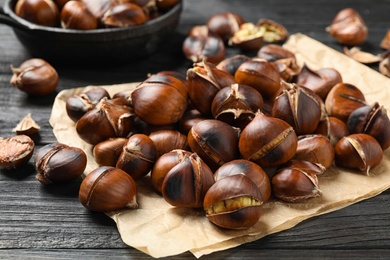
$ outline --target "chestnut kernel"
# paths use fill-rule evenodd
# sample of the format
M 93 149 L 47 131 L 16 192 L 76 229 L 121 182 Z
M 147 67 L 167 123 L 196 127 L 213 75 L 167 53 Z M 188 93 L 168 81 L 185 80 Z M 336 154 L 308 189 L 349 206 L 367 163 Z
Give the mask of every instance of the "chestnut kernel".
M 252 181 L 244 174 L 235 174 L 237 175 L 228 176 L 219 180 L 212 185 L 205 195 L 203 208 L 208 219 L 217 226 L 230 229 L 243 229 L 248 228 L 256 224 L 259 220 L 262 214 L 262 206 L 263 202 L 261 193 L 256 184 Z
M 100 212 L 106 212 L 123 209 L 124 208 L 138 208 L 137 199 L 137 187 L 135 182 L 132 177 L 122 170 L 114 167 L 106 166 L 101 166 L 90 172 L 84 179 L 81 184 L 79 192 L 79 200 L 84 207 L 90 210 Z
M 263 36 L 264 42 L 271 43 L 276 43 L 285 41 L 289 35 L 289 34 L 286 28 L 281 24 L 273 20 L 267 19 L 261 19 L 257 22 L 256 26 L 261 28 L 264 32 Z
M 30 137 L 26 135 L 17 135 L 12 137 L 4 138 L 0 138 L 0 168 L 11 169 L 17 169 L 23 166 L 28 163 L 33 154 L 35 145 L 34 141 Z
M 77 147 L 68 146 L 68 145 L 60 143 L 52 143 L 54 144 L 49 144 L 42 147 L 34 154 L 34 160 L 36 169 L 38 172 L 36 179 L 43 184 L 49 184 L 65 182 L 73 180 L 81 176 L 86 168 L 87 163 L 87 159 L 86 155 L 83 150 Z
M 241 50 L 249 52 L 252 51 L 256 51 L 260 48 L 263 43 L 263 36 L 265 32 L 265 28 L 263 27 L 259 27 L 252 23 L 243 23 L 242 25 L 241 23 L 239 30 L 235 32 L 231 38 L 229 40 L 228 44 L 230 45 L 239 47 Z

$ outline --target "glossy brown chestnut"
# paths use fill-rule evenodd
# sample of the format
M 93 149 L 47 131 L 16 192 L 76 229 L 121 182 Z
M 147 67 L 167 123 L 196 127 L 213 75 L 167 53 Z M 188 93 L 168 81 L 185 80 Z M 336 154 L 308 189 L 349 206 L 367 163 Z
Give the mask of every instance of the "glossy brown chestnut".
M 97 29 L 98 25 L 98 21 L 96 17 L 90 12 L 85 4 L 81 1 L 71 0 L 66 3 L 63 7 L 61 11 L 61 27 L 65 29 L 89 30 Z
M 54 1 L 57 5 L 59 9 L 60 11 L 66 3 L 72 0 L 54 0 Z
M 376 101 L 373 105 L 369 105 L 361 107 L 357 109 L 351 113 L 348 119 L 347 124 L 349 130 L 351 134 L 359 133 L 363 133 L 368 134 L 372 136 L 378 141 L 384 151 L 390 146 L 390 121 L 388 117 L 386 109 L 377 102 Z
M 337 84 L 342 82 L 342 77 L 340 73 L 336 69 L 330 68 L 324 68 L 317 70 L 312 70 L 305 64 L 302 68 L 296 79 L 296 83 L 300 85 L 304 86 L 310 89 L 315 93 L 320 96 L 321 99 L 325 101 L 326 97 L 332 88 Z
M 59 10 L 55 2 L 51 0 L 18 0 L 15 7 L 15 13 L 20 17 L 30 22 L 40 25 L 53 27 L 59 25 Z
M 363 19 L 357 11 L 352 8 L 346 8 L 339 11 L 333 19 L 330 25 L 325 30 L 340 43 L 344 45 L 353 46 L 359 45 L 363 43 L 366 39 L 368 35 L 368 29 Z
M 325 101 L 325 105 L 326 111 L 329 116 L 337 117 L 344 122 L 347 122 L 349 116 L 354 110 L 358 108 L 366 105 L 365 97 L 361 90 L 354 85 L 346 83 L 337 83 L 331 90 L 328 94 Z
M 213 174 L 209 167 L 207 166 L 198 155 L 194 153 L 190 155 L 185 155 L 183 159 L 166 174 L 162 184 L 162 194 L 164 199 L 173 206 L 178 207 L 201 208 L 203 204 L 204 197 L 209 188 L 214 184 Z
M 159 10 L 168 10 L 172 8 L 174 6 L 180 1 L 178 0 L 156 0 L 156 5 Z
M 96 163 L 100 166 L 111 166 L 115 167 L 119 158 L 120 154 L 122 153 L 123 147 L 127 141 L 129 139 L 121 137 L 117 137 L 119 138 L 111 138 L 101 142 L 97 144 L 93 147 L 93 155 Z
M 286 28 L 281 24 L 273 20 L 269 19 L 261 19 L 257 22 L 256 26 L 261 28 L 264 32 L 263 36 L 264 42 L 271 43 L 276 43 L 285 41 L 289 35 L 289 34 Z
M 90 144 L 94 145 L 110 138 L 119 137 L 127 137 L 131 130 L 132 126 L 132 115 L 130 105 L 125 98 L 110 99 L 104 98 L 96 105 L 96 107 L 89 111 L 76 122 L 76 131 L 81 139 Z M 98 124 L 99 128 L 95 128 Z
M 58 84 L 59 77 L 57 72 L 49 63 L 42 59 L 37 58 L 33 58 L 25 61 L 17 68 L 11 67 L 13 74 L 11 78 L 10 82 L 13 86 L 26 93 L 32 95 L 38 96 L 42 96 L 50 94 L 54 92 Z
M 235 74 L 234 78 L 237 83 L 250 86 L 254 88 L 262 94 L 263 98 L 268 99 L 273 99 L 281 89 L 280 82 L 281 78 L 278 70 L 270 63 L 265 60 L 255 58 L 240 65 Z
M 71 120 L 76 122 L 87 112 L 91 110 L 96 106 L 99 101 L 105 97 L 110 99 L 110 96 L 106 89 L 99 87 L 95 87 L 85 91 L 79 94 L 75 94 L 68 98 L 66 102 L 66 111 Z
M 123 147 L 122 153 L 120 155 L 117 162 L 116 167 L 126 172 L 136 181 L 148 174 L 150 170 L 151 170 L 156 159 L 156 150 L 155 146 L 153 142 L 147 135 L 141 134 L 134 134 L 129 138 L 127 142 Z
M 325 116 L 320 122 L 317 128 L 314 132 L 314 134 L 320 134 L 326 136 L 335 147 L 336 144 L 342 137 L 347 136 L 350 134 L 346 123 L 335 117 Z
M 244 174 L 235 174 L 237 175 L 228 176 L 219 180 L 210 188 L 206 194 L 203 207 L 207 218 L 217 226 L 230 229 L 245 229 L 253 226 L 260 220 L 262 213 L 262 205 L 263 203 L 260 191 L 253 181 L 252 181 Z
M 188 143 L 192 151 L 198 154 L 201 159 L 214 171 L 225 163 L 238 158 L 238 135 L 233 127 L 221 121 L 212 119 L 208 119 L 200 122 L 193 126 L 188 135 Z
M 315 131 L 321 119 L 322 112 L 321 107 L 317 100 L 314 93 L 308 89 L 293 83 L 287 83 L 283 82 L 283 91 L 275 98 L 272 110 L 272 116 L 283 120 L 290 124 L 294 129 L 297 135 L 310 134 Z
M 263 36 L 265 32 L 265 28 L 263 27 L 259 27 L 252 23 L 247 22 L 242 24 L 241 23 L 239 30 L 234 33 L 230 38 L 228 42 L 228 44 L 232 46 L 236 46 L 242 50 L 247 52 L 256 51 L 260 48 L 263 43 Z
M 271 189 L 270 180 L 266 172 L 258 165 L 250 161 L 242 159 L 238 159 L 226 163 L 216 170 L 214 174 L 214 178 L 216 182 L 223 178 L 234 175 L 239 174 L 244 174 L 250 179 L 254 182 L 259 189 L 261 194 L 262 200 L 264 202 L 268 201 L 271 195 Z
M 212 102 L 215 96 L 219 90 L 225 87 L 235 83 L 233 76 L 226 72 L 218 69 L 210 63 L 205 62 L 193 64 L 193 68 L 187 70 L 188 89 L 188 93 L 191 103 L 191 105 L 201 113 L 205 115 L 211 115 L 211 108 Z
M 238 146 L 242 158 L 252 161 L 263 167 L 271 167 L 280 165 L 291 159 L 295 154 L 297 147 L 297 136 L 292 126 L 291 126 L 286 122 L 277 118 L 267 116 L 261 113 L 257 113 L 255 117 L 244 129 L 241 133 Z
M 187 141 L 187 135 L 185 135 L 176 130 L 158 130 L 160 131 L 155 131 L 150 134 L 149 137 L 153 142 L 155 146 L 156 150 L 156 158 L 158 158 L 164 154 L 173 150 L 178 149 L 190 151 L 190 148 Z
M 294 162 L 286 166 L 283 166 L 278 169 L 277 170 L 271 180 L 272 191 L 275 196 L 281 200 L 288 202 L 299 202 L 304 201 L 308 199 L 321 196 L 322 192 L 320 191 L 319 186 L 317 175 L 323 172 L 322 169 L 317 167 L 316 165 L 312 164 L 313 167 L 301 167 L 299 160 L 297 166 Z M 310 164 L 308 161 L 304 164 Z
M 348 168 L 356 170 L 359 170 L 368 176 L 370 174 L 370 170 L 374 168 L 380 164 L 382 160 L 383 156 L 383 151 L 380 145 L 376 139 L 369 135 L 359 133 L 361 134 L 352 134 L 346 137 L 344 137 L 336 144 L 335 149 L 335 162 L 337 166 Z
M 220 70 L 224 71 L 228 73 L 234 77 L 236 71 L 241 64 L 251 59 L 251 58 L 245 55 L 238 54 L 228 58 L 226 58 L 217 64 L 216 68 Z
M 12 137 L 4 138 L 0 138 L 0 168 L 11 169 L 17 169 L 23 166 L 28 163 L 34 152 L 35 144 L 33 140 L 29 136 L 25 135 L 17 135 Z
M 264 107 L 264 102 L 262 97 L 260 93 L 253 88 L 245 85 L 233 84 L 228 87 L 222 88 L 215 96 L 213 100 L 211 109 L 213 117 L 218 120 L 222 121 L 235 127 L 242 129 L 254 118 L 256 112 L 260 111 Z
M 86 167 L 87 163 L 87 159 L 86 155 L 82 149 L 57 142 L 43 146 L 34 154 L 35 167 L 38 172 L 36 179 L 43 184 L 49 184 L 65 182 L 73 180 L 80 177 L 83 173 Z
M 188 133 L 193 126 L 197 123 L 205 119 L 212 119 L 210 118 L 205 116 L 195 109 L 188 109 L 183 115 L 179 122 L 179 128 L 180 132 L 186 135 L 188 135 Z
M 139 25 L 145 23 L 148 19 L 148 18 L 143 9 L 139 6 L 135 4 L 131 3 L 122 3 L 114 5 L 105 12 L 102 18 L 102 21 L 105 27 L 126 27 Z
M 186 85 L 181 80 L 169 75 L 157 75 L 157 74 L 150 77 L 143 82 L 132 92 L 131 97 L 134 113 L 144 121 L 149 124 L 154 125 L 169 125 L 178 122 L 186 109 L 187 105 L 188 94 Z
M 185 38 L 182 45 L 182 50 L 185 57 L 189 60 L 195 63 L 200 62 L 204 60 L 214 64 L 219 62 L 225 58 L 226 50 L 225 46 L 222 39 L 218 36 L 214 35 L 200 36 L 192 36 L 190 35 Z
M 293 159 L 298 160 L 303 160 L 322 165 L 323 167 L 328 168 L 332 165 L 335 157 L 334 146 L 326 136 L 318 134 L 312 135 L 306 135 L 298 136 L 298 144 L 296 152 Z
M 124 208 L 138 208 L 137 199 L 137 187 L 135 181 L 127 173 L 120 169 L 113 167 L 105 166 L 101 166 L 90 172 L 84 179 L 81 184 L 79 192 L 79 200 L 84 207 L 90 210 L 100 212 L 106 212 L 123 209 Z
M 239 30 L 240 25 L 244 23 L 245 21 L 240 15 L 235 13 L 229 12 L 223 12 L 225 13 L 221 13 L 215 14 L 210 17 L 206 23 L 207 27 L 208 27 L 210 32 L 217 35 L 222 38 L 224 42 L 227 42 L 232 35 L 237 31 Z

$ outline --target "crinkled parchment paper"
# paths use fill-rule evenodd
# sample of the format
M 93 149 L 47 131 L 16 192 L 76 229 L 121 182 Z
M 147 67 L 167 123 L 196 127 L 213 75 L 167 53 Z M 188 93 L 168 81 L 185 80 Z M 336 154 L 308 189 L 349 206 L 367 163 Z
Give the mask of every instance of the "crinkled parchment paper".
M 322 197 L 311 199 L 304 203 L 292 204 L 274 200 L 266 203 L 263 210 L 264 214 L 256 225 L 246 230 L 237 231 L 220 229 L 209 222 L 201 210 L 175 208 L 166 203 L 163 198 L 154 191 L 150 184 L 148 176 L 138 183 L 139 191 L 138 198 L 139 208 L 134 210 L 124 210 L 116 212 L 107 213 L 116 223 L 122 238 L 125 243 L 156 258 L 174 255 L 189 251 L 197 257 L 217 251 L 230 248 L 259 239 L 269 234 L 281 231 L 292 227 L 304 220 L 314 216 L 337 210 L 357 202 L 377 195 L 390 187 L 390 154 L 387 150 L 380 166 L 374 169 L 371 176 L 365 176 L 359 173 L 333 167 L 319 177 L 320 189 L 324 192 Z M 361 89 L 369 103 L 377 101 L 389 111 L 390 97 L 390 79 L 330 48 L 302 34 L 297 34 L 290 37 L 284 46 L 295 53 L 301 64 L 304 62 L 313 69 L 332 67 L 336 69 L 342 74 L 344 82 L 353 84 Z M 68 117 L 65 110 L 65 103 L 68 97 L 86 89 L 78 88 L 63 91 L 59 93 L 54 103 L 50 121 L 57 139 L 61 142 L 84 149 L 88 155 L 88 164 L 86 174 L 96 167 L 91 154 L 92 147 L 80 140 L 74 128 L 74 124 Z M 125 89 L 134 88 L 137 83 L 103 86 L 112 94 Z

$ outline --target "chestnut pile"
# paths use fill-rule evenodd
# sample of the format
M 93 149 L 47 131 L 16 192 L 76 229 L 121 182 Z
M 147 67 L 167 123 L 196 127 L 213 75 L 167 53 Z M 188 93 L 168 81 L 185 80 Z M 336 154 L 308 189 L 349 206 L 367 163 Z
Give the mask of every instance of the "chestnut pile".
M 60 27 L 65 29 L 90 30 L 102 28 L 125 27 L 139 25 L 157 17 L 171 8 L 179 2 L 179 0 L 18 0 L 15 6 L 15 13 L 20 17 L 30 22 L 44 26 L 55 27 Z
M 203 208 L 208 219 L 217 226 L 233 229 L 248 228 L 257 223 L 262 213 L 262 205 L 271 198 L 293 203 L 321 196 L 321 191 L 318 176 L 334 165 L 369 175 L 371 169 L 379 165 L 383 157 L 383 153 L 390 145 L 390 121 L 384 108 L 378 103 L 368 104 L 359 88 L 342 80 L 342 75 L 332 67 L 313 70 L 306 65 L 300 68 L 297 64 L 294 54 L 277 44 L 267 44 L 260 49 L 256 58 L 240 55 L 225 59 L 216 64 L 204 61 L 194 63 L 185 76 L 173 71 L 162 71 L 149 76 L 133 90 L 127 90 L 116 93 L 111 97 L 106 90 L 100 87 L 91 88 L 68 99 L 66 103 L 67 114 L 75 123 L 75 128 L 80 138 L 93 146 L 93 155 L 99 167 L 87 175 L 80 188 L 79 199 L 87 209 L 103 212 L 120 209 L 126 206 L 136 207 L 137 181 L 148 176 L 154 189 L 170 204 L 176 207 Z

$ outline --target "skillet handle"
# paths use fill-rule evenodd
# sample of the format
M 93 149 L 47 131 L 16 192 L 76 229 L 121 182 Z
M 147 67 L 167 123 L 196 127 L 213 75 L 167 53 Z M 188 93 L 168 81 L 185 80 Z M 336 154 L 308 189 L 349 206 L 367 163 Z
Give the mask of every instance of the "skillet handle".
M 23 30 L 27 29 L 22 25 L 7 15 L 4 11 L 3 7 L 0 7 L 0 24 L 4 24 L 10 26 L 14 28 L 17 28 Z

